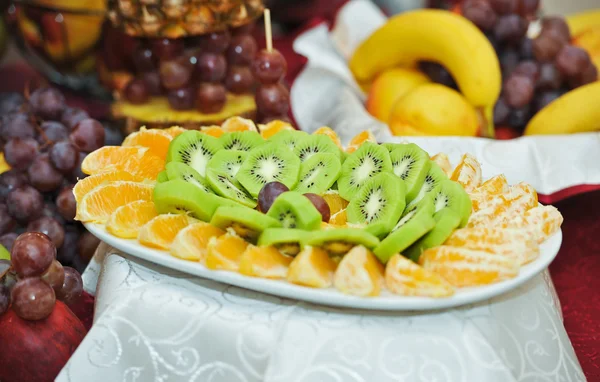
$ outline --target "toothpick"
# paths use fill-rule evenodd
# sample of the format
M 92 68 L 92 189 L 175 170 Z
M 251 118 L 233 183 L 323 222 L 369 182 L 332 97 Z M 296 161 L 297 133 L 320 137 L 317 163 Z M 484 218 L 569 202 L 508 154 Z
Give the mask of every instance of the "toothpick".
M 270 21 L 270 11 L 268 8 L 264 10 L 264 21 L 265 27 L 266 47 L 268 52 L 272 52 L 273 47 L 272 44 L 271 19 Z

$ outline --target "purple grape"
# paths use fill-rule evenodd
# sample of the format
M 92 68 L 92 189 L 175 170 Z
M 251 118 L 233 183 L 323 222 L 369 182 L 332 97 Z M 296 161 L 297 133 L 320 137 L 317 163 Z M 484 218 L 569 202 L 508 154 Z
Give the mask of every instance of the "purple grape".
M 63 267 L 61 263 L 56 260 L 54 260 L 48 269 L 41 275 L 41 279 L 47 283 L 53 288 L 55 292 L 59 291 L 62 287 L 64 283 L 65 276 Z
M 557 55 L 555 59 L 555 65 L 562 74 L 567 77 L 576 77 L 586 69 L 591 64 L 591 59 L 588 53 L 584 49 L 571 45 L 565 45 Z
M 59 120 L 66 107 L 64 96 L 56 89 L 52 88 L 41 88 L 36 90 L 30 95 L 29 102 L 34 113 L 39 117 L 46 120 Z
M 73 129 L 80 121 L 90 118 L 89 114 L 85 111 L 81 109 L 77 108 L 72 108 L 68 107 L 63 113 L 61 119 L 62 124 L 69 129 Z M 63 140 L 61 139 L 55 139 L 58 140 Z
M 598 80 L 598 70 L 596 66 L 591 62 L 590 63 L 587 68 L 582 71 L 579 75 L 569 81 L 569 85 L 574 88 L 588 84 L 594 82 Z
M 271 84 L 279 82 L 284 76 L 287 70 L 287 64 L 285 59 L 281 53 L 276 50 L 268 51 L 265 49 L 259 51 L 252 63 L 252 72 L 256 80 L 263 84 Z
M 533 51 L 536 59 L 540 62 L 545 62 L 552 61 L 565 44 L 558 38 L 548 33 L 542 33 L 533 40 Z
M 23 185 L 12 190 L 7 194 L 6 203 L 9 214 L 18 221 L 24 223 L 35 219 L 41 215 L 44 205 L 44 200 L 42 194 L 34 188 L 28 185 Z
M 519 6 L 519 0 L 488 0 L 490 4 L 494 11 L 500 15 L 510 14 L 517 13 Z
M 57 206 L 52 198 L 49 198 L 52 200 L 46 200 L 41 216 L 42 217 L 49 217 L 54 219 L 58 221 L 61 225 L 61 226 L 65 224 L 65 220 L 61 215 L 58 210 Z
M 196 77 L 203 82 L 218 82 L 224 79 L 227 69 L 227 62 L 224 55 L 212 53 L 203 53 L 198 58 L 196 66 Z
M 517 108 L 525 107 L 533 98 L 535 88 L 533 80 L 531 78 L 524 75 L 520 75 L 516 74 L 509 77 L 505 83 L 504 88 L 504 96 L 507 103 L 510 107 Z
M 79 272 L 73 268 L 67 266 L 63 267 L 64 271 L 64 281 L 62 287 L 56 294 L 57 298 L 61 301 L 68 305 L 72 305 L 77 302 L 80 298 L 83 292 L 83 282 L 81 276 Z
M 147 90 L 150 96 L 159 96 L 163 93 L 163 89 L 158 71 L 154 71 L 150 72 L 141 73 L 140 77 L 145 81 Z
M 520 3 L 519 10 L 519 14 L 524 17 L 536 16 L 535 15 L 539 7 L 540 1 L 541 0 L 521 0 Z
M 496 23 L 497 15 L 488 2 L 479 0 L 466 0 L 462 6 L 462 15 L 473 23 L 479 28 L 484 31 L 487 31 L 492 29 Z
M 534 108 L 535 112 L 536 112 L 542 109 L 549 104 L 561 96 L 563 93 L 559 91 L 546 91 L 548 92 L 543 92 L 537 95 L 536 96 L 534 103 Z
M 184 44 L 182 40 L 176 39 L 161 38 L 159 39 L 152 40 L 152 50 L 154 55 L 156 55 L 159 60 L 170 60 L 175 58 L 179 56 L 183 53 L 184 48 Z
M 515 68 L 510 75 L 523 75 L 531 78 L 534 83 L 538 80 L 540 71 L 539 66 L 536 61 L 530 60 L 521 61 Z
M 76 182 L 81 179 L 83 179 L 88 176 L 87 175 L 81 171 L 81 165 L 87 154 L 83 153 L 84 152 L 79 152 L 79 158 L 70 178 L 69 178 L 72 182 Z
M 73 192 L 73 186 L 69 186 L 62 189 L 56 198 L 56 204 L 58 211 L 63 218 L 67 221 L 73 221 L 76 214 L 76 203 L 75 198 Z
M 570 31 L 568 25 L 563 17 L 555 16 L 550 16 L 542 18 L 542 29 L 541 33 L 547 35 L 551 36 L 555 38 L 560 41 L 562 45 L 570 43 L 571 37 Z
M 172 60 L 170 61 L 163 61 L 160 65 L 159 72 L 162 85 L 168 89 L 178 89 L 183 87 L 188 84 L 192 77 L 192 70 L 188 65 L 177 60 Z
M 218 53 L 216 54 L 222 53 L 226 50 L 229 45 L 231 40 L 231 34 L 226 30 L 224 31 L 214 32 L 203 35 L 197 38 L 197 44 L 201 51 L 205 52 Z
M 45 121 L 40 126 L 44 133 L 44 135 L 40 135 L 37 137 L 38 143 L 42 145 L 48 143 L 48 141 L 52 142 L 56 142 L 68 139 L 69 135 L 69 129 L 64 125 L 62 123 L 50 121 Z
M 283 193 L 289 191 L 288 187 L 282 183 L 278 182 L 271 182 L 265 184 L 260 191 L 258 195 L 258 205 L 260 212 L 267 213 L 273 203 L 278 196 Z
M 51 286 L 39 278 L 27 278 L 19 280 L 13 288 L 11 293 L 12 307 L 16 314 L 23 319 L 33 321 L 45 318 L 51 314 L 54 308 L 56 298 L 55 293 Z
M 319 195 L 312 193 L 307 193 L 303 196 L 307 197 L 319 212 L 321 214 L 323 222 L 328 222 L 330 218 L 330 208 L 328 204 L 324 199 L 324 198 Z
M 497 102 L 494 109 L 494 125 L 498 126 L 506 124 L 508 118 L 511 111 L 510 107 L 507 105 L 503 98 L 499 98 Z
M 134 51 L 132 55 L 133 61 L 135 67 L 138 72 L 148 72 L 154 70 L 156 67 L 156 59 L 153 52 L 150 48 L 143 46 L 138 46 Z
M 27 231 L 32 232 L 40 232 L 44 234 L 49 237 L 56 248 L 59 248 L 63 245 L 65 233 L 64 229 L 60 222 L 55 219 L 45 216 L 43 216 L 29 223 L 27 227 Z
M 28 177 L 30 184 L 40 191 L 43 192 L 48 192 L 53 191 L 62 185 L 63 180 L 63 176 L 52 164 L 48 155 L 46 154 L 42 154 L 37 157 L 30 166 L 27 171 Z
M 170 90 L 167 94 L 167 99 L 171 107 L 176 110 L 186 110 L 193 109 L 195 105 L 195 89 L 192 87 L 186 87 L 174 90 Z
M 136 105 L 140 105 L 145 103 L 150 99 L 150 94 L 147 83 L 143 78 L 134 78 L 128 82 L 123 92 L 125 99 L 130 103 Z
M 32 118 L 29 114 L 23 113 L 14 113 L 3 118 L 0 134 L 1 138 L 5 141 L 18 137 L 21 138 L 33 138 L 36 134 L 35 126 Z
M 13 268 L 20 278 L 38 276 L 45 272 L 56 257 L 56 248 L 48 236 L 39 232 L 26 232 L 17 237 L 12 247 L 11 254 L 11 262 Z
M 11 215 L 9 214 L 7 206 L 4 204 L 0 204 L 0 235 L 10 232 L 16 227 L 17 223 Z
M 105 134 L 104 128 L 101 123 L 96 120 L 90 118 L 81 121 L 76 125 L 70 135 L 71 144 L 72 142 L 80 151 L 88 153 L 98 149 L 104 144 Z
M 14 242 L 18 236 L 18 234 L 14 232 L 10 232 L 0 236 L 0 244 L 2 245 L 10 252 L 14 243 Z
M 63 265 L 67 265 L 71 264 L 77 253 L 77 244 L 79 236 L 79 232 L 77 228 L 72 225 L 66 225 L 65 228 L 65 236 L 63 244 L 57 251 L 57 258 Z
M 503 74 L 505 77 L 509 75 L 519 63 L 519 53 L 514 49 L 506 47 L 501 53 L 499 57 L 500 63 L 502 70 Z
M 449 71 L 440 64 L 435 62 L 423 61 L 419 63 L 419 68 L 433 81 L 440 84 L 456 89 L 457 87 L 456 83 Z
M 502 42 L 519 42 L 526 34 L 528 26 L 527 20 L 515 14 L 509 14 L 499 18 L 494 28 L 494 36 L 497 41 Z
M 519 48 L 520 58 L 524 60 L 530 60 L 535 59 L 535 57 L 533 49 L 533 40 L 527 37 L 525 37 L 525 38 L 521 40 L 521 43 Z
M 258 47 L 255 39 L 250 35 L 237 35 L 232 38 L 229 46 L 227 49 L 227 63 L 230 65 L 243 65 L 247 66 L 251 64 L 256 54 Z
M 18 111 L 21 107 L 25 100 L 21 93 L 11 92 L 9 93 L 1 93 L 0 98 L 0 115 L 6 115 L 10 113 Z
M 563 79 L 562 75 L 556 66 L 556 65 L 550 62 L 542 63 L 539 68 L 539 74 L 538 79 L 536 84 L 536 88 L 540 90 L 556 90 L 560 88 L 562 84 Z
M 65 174 L 70 173 L 74 168 L 77 163 L 79 157 L 77 148 L 72 145 L 69 141 L 63 141 L 55 143 L 50 149 L 49 152 L 49 157 L 52 164 L 56 169 Z
M 27 177 L 22 173 L 13 169 L 0 174 L 0 202 L 4 202 L 9 192 L 15 188 L 27 184 Z
M 513 127 L 520 128 L 524 128 L 527 123 L 531 117 L 531 109 L 530 104 L 526 104 L 524 107 L 513 109 L 510 114 L 508 120 L 508 125 Z

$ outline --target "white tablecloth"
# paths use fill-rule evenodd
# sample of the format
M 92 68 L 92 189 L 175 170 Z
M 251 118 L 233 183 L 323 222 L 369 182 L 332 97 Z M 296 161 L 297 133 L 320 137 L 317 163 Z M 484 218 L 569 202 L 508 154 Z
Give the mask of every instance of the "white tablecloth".
M 335 309 L 261 294 L 183 274 L 128 256 L 102 244 L 84 276 L 87 291 L 97 294 L 95 320 L 91 330 L 59 376 L 58 381 L 111 381 L 293 382 L 478 381 L 586 381 L 563 326 L 559 304 L 549 274 L 545 272 L 513 292 L 486 302 L 445 311 L 396 313 Z

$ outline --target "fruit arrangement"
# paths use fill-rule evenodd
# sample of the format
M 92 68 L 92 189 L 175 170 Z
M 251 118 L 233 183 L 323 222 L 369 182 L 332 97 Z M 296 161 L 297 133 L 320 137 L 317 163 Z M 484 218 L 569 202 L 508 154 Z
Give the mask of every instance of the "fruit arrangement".
M 378 296 L 385 289 L 399 295 L 441 297 L 450 296 L 460 287 L 484 285 L 517 276 L 520 266 L 538 258 L 539 244 L 560 229 L 562 217 L 554 207 L 538 205 L 536 191 L 525 182 L 510 186 L 501 174 L 482 183 L 480 163 L 467 153 L 453 170 L 445 153 L 431 156 L 415 144 L 377 144 L 369 131 L 360 132 L 345 148 L 331 128 L 323 127 L 311 134 L 295 130 L 286 122 L 274 121 L 256 126 L 251 121 L 235 116 L 219 126 L 210 126 L 198 131 L 179 128 L 142 130 L 127 137 L 121 146 L 108 146 L 95 151 L 84 159 L 81 170 L 90 176 L 77 183 L 73 190 L 77 201 L 77 221 L 102 225 L 112 235 L 165 251 L 178 258 L 201 263 L 210 269 L 237 272 L 248 276 L 287 280 L 292 283 L 315 288 L 334 287 L 342 293 L 360 296 Z

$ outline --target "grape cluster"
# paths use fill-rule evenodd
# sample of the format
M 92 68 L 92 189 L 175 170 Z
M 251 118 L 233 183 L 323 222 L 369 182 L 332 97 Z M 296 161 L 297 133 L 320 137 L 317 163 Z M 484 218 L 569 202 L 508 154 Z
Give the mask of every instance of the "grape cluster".
M 52 312 L 57 298 L 69 306 L 77 302 L 83 291 L 83 282 L 78 271 L 70 267 L 63 267 L 57 259 L 57 248 L 50 237 L 40 232 L 26 232 L 17 237 L 11 250 L 11 260 L 0 260 L 0 315 L 4 313 L 11 307 L 18 316 L 26 320 L 39 320 L 48 317 Z
M 18 234 L 24 232 L 41 232 L 49 236 L 58 251 L 58 260 L 64 265 L 71 265 L 82 271 L 92 255 L 99 241 L 84 229 L 80 223 L 75 222 L 76 204 L 72 190 L 74 183 L 85 176 L 79 168 L 86 154 L 101 147 L 107 143 L 118 144 L 121 135 L 107 128 L 80 109 L 68 107 L 62 94 L 54 88 L 40 88 L 32 93 L 27 100 L 17 94 L 6 94 L 0 100 L 0 109 L 3 115 L 0 124 L 0 140 L 6 161 L 12 169 L 0 175 L 0 243 L 10 251 Z
M 287 64 L 285 59 L 281 53 L 274 49 L 270 50 L 264 49 L 257 54 L 252 63 L 252 72 L 255 78 L 259 83 L 255 96 L 255 100 L 257 108 L 258 120 L 263 123 L 275 120 L 287 120 L 287 116 L 289 109 L 289 91 L 282 82 L 287 70 Z

